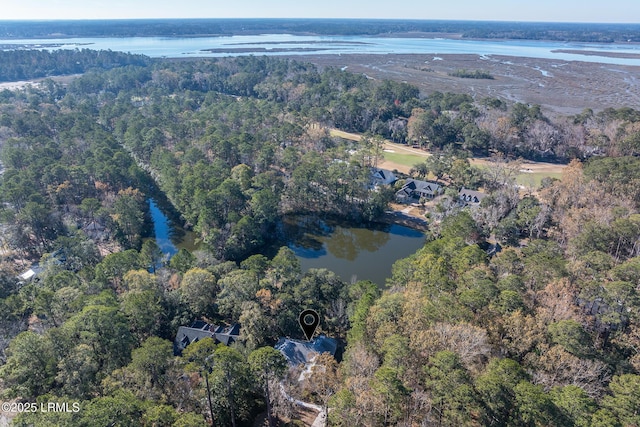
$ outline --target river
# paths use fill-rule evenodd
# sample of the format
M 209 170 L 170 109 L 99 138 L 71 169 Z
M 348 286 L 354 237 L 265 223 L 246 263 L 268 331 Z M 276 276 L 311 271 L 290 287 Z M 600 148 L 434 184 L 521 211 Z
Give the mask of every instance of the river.
M 21 48 L 50 49 L 65 49 L 84 48 L 119 51 L 156 57 L 178 58 L 239 56 L 253 54 L 262 55 L 367 54 L 432 54 L 475 54 L 481 56 L 501 55 L 521 57 L 553 59 L 561 61 L 579 61 L 612 64 L 640 66 L 640 45 L 616 43 L 587 43 L 519 40 L 478 40 L 434 38 L 387 37 L 337 36 L 307 36 L 284 34 L 261 34 L 255 35 L 212 37 L 127 37 L 36 39 L 0 39 L 3 49 Z M 631 58 L 611 57 L 606 54 L 633 56 Z

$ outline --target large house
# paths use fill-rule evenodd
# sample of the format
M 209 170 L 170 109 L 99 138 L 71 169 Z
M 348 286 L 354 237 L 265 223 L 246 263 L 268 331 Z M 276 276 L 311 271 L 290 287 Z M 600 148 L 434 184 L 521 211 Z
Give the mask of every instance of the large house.
M 241 326 L 237 323 L 229 326 L 220 326 L 212 325 L 200 320 L 193 323 L 190 327 L 183 326 L 179 326 L 174 343 L 174 354 L 179 355 L 190 343 L 199 341 L 204 338 L 212 338 L 217 343 L 228 345 L 238 340 Z
M 396 199 L 400 202 L 409 203 L 418 201 L 422 198 L 431 199 L 442 193 L 442 188 L 439 184 L 427 181 L 422 181 L 408 178 L 403 186 L 396 194 Z
M 479 205 L 482 200 L 487 196 L 487 194 L 477 191 L 465 189 L 464 186 L 459 192 L 459 200 L 464 204 Z

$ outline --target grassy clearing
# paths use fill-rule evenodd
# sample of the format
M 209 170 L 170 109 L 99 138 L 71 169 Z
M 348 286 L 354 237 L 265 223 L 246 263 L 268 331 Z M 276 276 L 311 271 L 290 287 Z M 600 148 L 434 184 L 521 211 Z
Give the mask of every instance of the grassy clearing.
M 336 129 L 330 129 L 330 135 L 334 137 L 338 137 L 349 140 L 355 141 L 359 141 L 361 138 L 361 136 L 357 134 L 347 132 Z
M 410 168 L 424 161 L 425 157 L 421 155 L 409 153 L 398 153 L 384 152 L 384 161 L 389 163 L 389 167 L 396 166 L 398 170 L 407 173 Z M 543 171 L 535 171 L 533 172 L 524 172 L 519 174 L 516 178 L 517 184 L 528 187 L 539 188 L 543 179 L 547 177 L 559 179 L 563 178 L 561 172 Z M 472 160 L 473 165 L 482 169 L 485 169 L 489 167 L 487 164 L 479 162 L 473 162 Z M 404 168 L 398 167 L 400 166 L 404 166 Z
M 407 153 L 391 152 L 384 151 L 384 161 L 410 168 L 419 163 L 425 160 L 426 154 L 419 155 L 408 152 Z M 339 137 L 347 140 L 358 141 L 362 138 L 359 134 L 351 133 L 335 129 L 330 129 L 330 135 L 334 137 Z M 385 141 L 385 149 L 391 149 L 395 151 L 397 148 L 402 149 L 404 148 L 400 146 L 396 147 L 396 145 L 389 142 L 390 141 Z
M 562 172 L 544 171 L 539 171 L 535 172 L 525 172 L 519 173 L 516 177 L 516 183 L 523 186 L 527 187 L 531 187 L 535 189 L 541 187 L 541 182 L 545 177 L 560 179 L 562 178 Z M 486 169 L 490 167 L 487 163 L 483 162 L 472 162 L 473 165 L 481 169 Z
M 412 167 L 417 164 L 425 161 L 425 157 L 420 156 L 412 154 L 384 152 L 384 160 L 405 166 Z
M 516 178 L 516 182 L 520 185 L 527 186 L 531 186 L 535 188 L 540 188 L 542 179 L 547 178 L 545 177 L 560 179 L 562 178 L 562 173 L 550 172 L 535 172 L 533 173 L 523 173 L 519 174 Z

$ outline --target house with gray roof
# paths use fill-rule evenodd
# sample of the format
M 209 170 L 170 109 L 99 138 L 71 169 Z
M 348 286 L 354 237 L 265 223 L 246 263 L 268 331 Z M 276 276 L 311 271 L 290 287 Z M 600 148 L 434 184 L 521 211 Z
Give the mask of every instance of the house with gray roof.
M 314 358 L 318 355 L 324 353 L 329 353 L 334 357 L 337 350 L 337 341 L 324 335 L 320 335 L 311 341 L 304 341 L 281 337 L 273 348 L 280 351 L 285 357 L 290 366 L 306 365 L 312 363 Z
M 44 268 L 39 265 L 38 263 L 34 263 L 29 269 L 23 272 L 19 275 L 17 277 L 20 282 L 21 283 L 25 283 L 33 279 L 39 275 L 43 270 L 44 272 Z
M 487 194 L 479 191 L 465 189 L 464 186 L 459 192 L 459 200 L 465 205 L 479 205 L 482 200 L 487 196 Z
M 432 199 L 443 192 L 443 188 L 438 184 L 433 182 L 417 180 L 409 178 L 400 190 L 396 192 L 396 198 L 399 202 L 406 203 L 418 202 L 421 198 Z
M 371 171 L 371 183 L 373 187 L 384 185 L 390 185 L 397 181 L 397 177 L 395 175 L 392 171 L 385 169 L 377 168 L 373 167 Z
M 192 342 L 196 342 L 204 338 L 210 338 L 214 339 L 215 343 L 221 343 L 228 346 L 239 339 L 240 325 L 236 323 L 230 326 L 212 325 L 200 320 L 196 320 L 190 327 L 182 326 L 179 327 L 174 342 L 174 354 L 180 355 L 185 348 Z
M 305 368 L 301 374 L 299 380 L 303 380 L 310 372 L 315 363 L 315 359 L 319 354 L 328 353 L 335 357 L 337 352 L 338 344 L 336 340 L 323 334 L 310 341 L 304 341 L 281 337 L 273 348 L 278 350 L 283 354 L 291 369 L 301 365 Z

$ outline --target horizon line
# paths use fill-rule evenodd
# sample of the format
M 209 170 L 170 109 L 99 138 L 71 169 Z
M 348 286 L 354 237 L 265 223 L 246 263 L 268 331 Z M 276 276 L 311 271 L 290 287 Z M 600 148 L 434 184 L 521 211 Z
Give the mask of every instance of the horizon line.
M 204 17 L 133 17 L 129 18 L 31 18 L 27 19 L 23 18 L 0 18 L 0 23 L 29 23 L 52 22 L 90 22 L 129 21 L 205 21 L 210 20 L 225 21 L 238 21 L 275 20 L 298 21 L 304 20 L 321 21 L 382 21 L 391 22 L 395 21 L 416 22 L 447 22 L 470 23 L 500 23 L 523 24 L 571 24 L 604 25 L 623 25 L 640 26 L 639 22 L 571 21 L 503 20 L 498 19 L 494 20 L 447 19 L 443 18 L 385 18 L 331 17 Z

